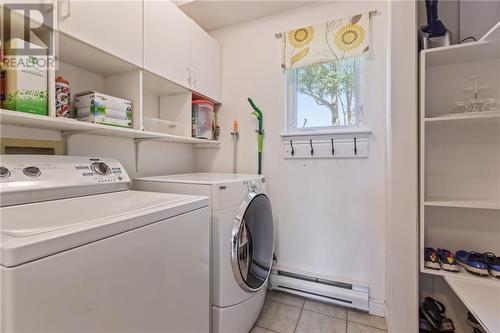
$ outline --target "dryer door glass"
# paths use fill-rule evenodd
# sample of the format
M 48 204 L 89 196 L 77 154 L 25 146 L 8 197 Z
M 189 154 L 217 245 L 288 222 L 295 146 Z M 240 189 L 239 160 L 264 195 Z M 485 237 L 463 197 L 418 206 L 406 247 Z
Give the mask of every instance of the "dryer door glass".
M 256 290 L 260 288 L 265 282 L 270 273 L 272 263 L 274 234 L 273 229 L 273 222 L 270 202 L 266 195 L 252 193 L 249 197 L 249 202 L 246 206 L 241 221 L 236 220 L 237 226 L 236 232 L 233 236 L 233 271 L 238 282 L 245 289 Z

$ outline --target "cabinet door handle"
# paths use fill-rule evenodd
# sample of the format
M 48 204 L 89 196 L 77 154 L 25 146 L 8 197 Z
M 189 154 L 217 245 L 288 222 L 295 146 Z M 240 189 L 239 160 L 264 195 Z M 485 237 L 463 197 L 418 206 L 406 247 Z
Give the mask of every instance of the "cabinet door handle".
M 186 67 L 187 76 L 187 80 L 191 83 L 192 77 L 191 73 L 191 69 L 188 67 Z
M 197 82 L 197 71 L 198 70 L 194 69 L 192 70 L 193 82 L 195 85 Z
M 71 11 L 70 6 L 71 0 L 60 0 L 59 3 L 59 8 L 60 14 L 62 11 L 63 3 L 66 3 L 67 5 L 67 10 L 65 14 L 64 15 L 60 15 L 60 21 L 62 21 L 70 17 L 71 15 Z

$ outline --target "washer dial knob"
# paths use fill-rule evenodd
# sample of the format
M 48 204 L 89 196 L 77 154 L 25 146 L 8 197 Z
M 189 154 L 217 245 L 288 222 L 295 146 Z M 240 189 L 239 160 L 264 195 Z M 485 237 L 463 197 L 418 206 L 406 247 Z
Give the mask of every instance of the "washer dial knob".
M 108 165 L 103 162 L 93 162 L 91 166 L 92 171 L 99 175 L 106 175 L 110 173 L 110 169 Z
M 10 171 L 5 167 L 0 167 L 0 178 L 8 178 L 10 175 Z
M 23 170 L 23 172 L 26 176 L 31 177 L 36 177 L 40 176 L 41 172 L 39 168 L 34 166 L 28 166 L 30 167 L 25 167 Z

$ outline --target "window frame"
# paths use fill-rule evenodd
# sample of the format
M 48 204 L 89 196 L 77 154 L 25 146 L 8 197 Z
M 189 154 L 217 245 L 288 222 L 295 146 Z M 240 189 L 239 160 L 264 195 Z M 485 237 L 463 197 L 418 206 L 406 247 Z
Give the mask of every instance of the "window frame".
M 354 58 L 355 74 L 355 87 L 356 91 L 355 102 L 355 123 L 351 125 L 341 125 L 321 126 L 301 128 L 297 126 L 297 104 L 298 96 L 296 87 L 297 87 L 297 68 L 285 71 L 285 129 L 284 134 L 295 134 L 299 135 L 304 134 L 326 134 L 340 132 L 349 132 L 360 128 L 362 121 L 362 117 L 361 92 L 360 76 L 362 75 L 362 68 L 363 63 L 361 58 Z

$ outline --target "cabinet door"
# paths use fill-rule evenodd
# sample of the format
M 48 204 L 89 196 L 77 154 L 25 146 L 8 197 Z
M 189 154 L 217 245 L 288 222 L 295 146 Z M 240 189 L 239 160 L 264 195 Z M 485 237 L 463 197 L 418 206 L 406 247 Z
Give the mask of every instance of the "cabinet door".
M 220 46 L 217 41 L 213 38 L 194 22 L 191 23 L 191 48 L 192 90 L 215 100 L 220 101 L 220 53 Z
M 159 1 L 144 1 L 144 68 L 183 86 L 189 88 L 190 83 L 189 78 L 190 74 L 189 70 L 190 34 L 190 19 L 182 12 L 169 0 L 163 0 Z
M 134 64 L 142 66 L 142 1 L 135 0 L 133 1 L 102 1 L 80 0 L 58 0 L 59 30 L 70 35 L 119 57 Z

